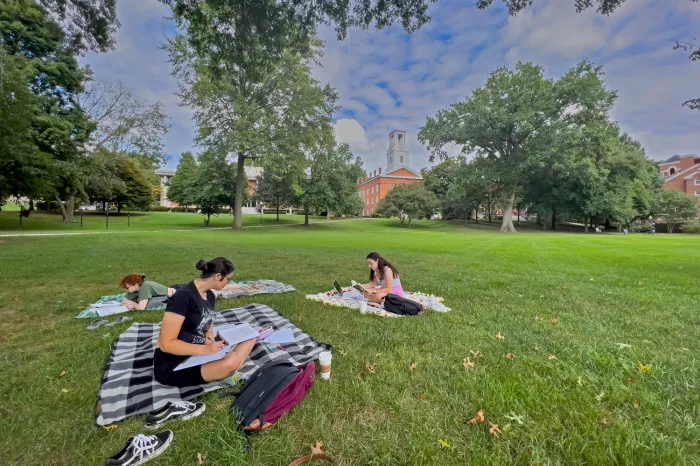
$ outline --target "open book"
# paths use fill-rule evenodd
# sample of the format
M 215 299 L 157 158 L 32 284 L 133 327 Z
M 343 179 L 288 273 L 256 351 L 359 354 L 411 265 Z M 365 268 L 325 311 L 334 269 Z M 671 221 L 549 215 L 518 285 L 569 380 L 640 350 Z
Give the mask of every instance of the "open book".
M 232 351 L 236 344 L 258 337 L 260 333 L 248 324 L 231 324 L 218 327 L 214 329 L 215 334 L 224 340 L 227 344 L 220 351 L 214 354 L 205 356 L 197 355 L 191 356 L 180 364 L 174 370 L 180 370 L 191 367 L 198 366 L 211 362 L 219 360 L 224 358 Z
M 351 280 L 352 286 L 353 288 L 363 293 L 370 294 L 370 291 L 365 288 L 360 284 L 356 282 L 353 280 L 352 282 Z

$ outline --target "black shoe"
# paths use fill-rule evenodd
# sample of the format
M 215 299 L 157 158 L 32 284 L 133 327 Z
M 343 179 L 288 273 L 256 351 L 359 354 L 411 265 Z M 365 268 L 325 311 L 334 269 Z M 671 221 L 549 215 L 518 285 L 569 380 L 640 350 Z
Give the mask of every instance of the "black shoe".
M 196 417 L 200 415 L 205 411 L 206 407 L 205 403 L 193 403 L 185 401 L 179 401 L 175 402 L 168 402 L 164 407 L 149 413 L 146 419 L 145 429 L 157 429 L 170 420 L 188 420 Z
M 173 437 L 173 431 L 167 430 L 154 435 L 148 435 L 140 434 L 134 437 L 129 438 L 121 450 L 107 460 L 106 466 L 136 466 L 141 465 L 163 453 L 168 447 L 172 441 Z

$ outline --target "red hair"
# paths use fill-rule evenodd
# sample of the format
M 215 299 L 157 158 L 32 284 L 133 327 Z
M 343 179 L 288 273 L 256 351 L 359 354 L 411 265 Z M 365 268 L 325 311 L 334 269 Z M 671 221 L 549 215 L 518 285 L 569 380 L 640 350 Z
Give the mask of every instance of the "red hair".
M 125 289 L 131 286 L 136 285 L 142 285 L 145 279 L 145 275 L 141 274 L 134 273 L 130 273 L 123 278 L 120 282 L 120 286 Z

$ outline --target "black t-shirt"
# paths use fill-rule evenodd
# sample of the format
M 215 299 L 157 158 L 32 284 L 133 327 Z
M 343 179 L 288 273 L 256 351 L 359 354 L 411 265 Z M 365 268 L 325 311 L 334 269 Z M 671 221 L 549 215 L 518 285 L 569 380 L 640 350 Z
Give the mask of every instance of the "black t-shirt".
M 215 318 L 215 294 L 210 290 L 207 291 L 207 301 L 203 300 L 194 283 L 190 282 L 179 289 L 167 302 L 166 311 L 183 316 L 184 320 L 179 334 L 178 339 L 185 342 L 195 344 L 206 344 L 207 333 Z

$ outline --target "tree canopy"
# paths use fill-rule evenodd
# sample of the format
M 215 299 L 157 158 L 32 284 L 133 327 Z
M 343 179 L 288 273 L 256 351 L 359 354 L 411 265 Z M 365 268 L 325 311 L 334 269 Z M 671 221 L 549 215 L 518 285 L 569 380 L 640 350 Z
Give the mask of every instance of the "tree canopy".
M 391 189 L 384 199 L 381 200 L 376 209 L 378 213 L 389 218 L 394 217 L 399 217 L 402 223 L 407 219 L 409 229 L 413 219 L 429 218 L 437 212 L 440 206 L 440 203 L 436 195 L 432 192 L 427 190 L 422 183 L 415 183 L 411 184 L 401 184 Z

